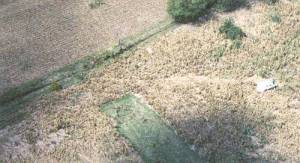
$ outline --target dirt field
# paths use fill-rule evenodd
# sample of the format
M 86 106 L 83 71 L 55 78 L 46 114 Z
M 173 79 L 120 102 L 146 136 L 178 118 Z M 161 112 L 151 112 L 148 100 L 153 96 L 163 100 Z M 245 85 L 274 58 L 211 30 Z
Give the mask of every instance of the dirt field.
M 91 73 L 87 82 L 43 97 L 27 106 L 25 111 L 32 112 L 32 117 L 15 126 L 8 127 L 1 131 L 0 159 L 13 161 L 18 160 L 78 161 L 123 162 L 127 161 L 142 162 L 141 158 L 127 142 L 115 131 L 116 122 L 99 111 L 99 107 L 102 103 L 113 100 L 129 92 L 138 94 L 154 108 L 166 122 L 175 128 L 177 132 L 189 142 L 199 154 L 205 154 L 211 162 L 252 162 L 256 161 L 295 162 L 300 161 L 300 94 L 299 90 L 300 40 L 300 6 L 299 2 L 281 1 L 277 4 L 272 6 L 257 2 L 248 9 L 244 8 L 231 13 L 221 14 L 216 14 L 203 23 L 182 25 L 139 46 L 103 69 L 98 69 Z M 234 47 L 232 41 L 226 39 L 217 31 L 227 17 L 231 17 L 247 36 L 243 39 L 239 48 Z M 263 78 L 273 78 L 279 86 L 275 89 L 262 93 L 255 92 L 256 82 Z M 274 13 L 281 18 L 279 22 L 271 20 Z
M 166 0 L 149 0 L 145 1 L 135 0 L 105 0 L 103 5 L 96 9 L 90 9 L 88 5 L 89 0 L 0 0 L 0 93 L 9 87 L 16 86 L 27 80 L 33 79 L 63 66 L 85 55 L 101 50 L 105 49 L 117 43 L 119 39 L 138 33 L 166 18 Z

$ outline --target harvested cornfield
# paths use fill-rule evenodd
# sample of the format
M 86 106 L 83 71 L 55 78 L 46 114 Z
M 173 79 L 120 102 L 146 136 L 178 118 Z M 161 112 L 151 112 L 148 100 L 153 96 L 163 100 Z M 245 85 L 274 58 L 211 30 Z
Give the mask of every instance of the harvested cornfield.
M 280 1 L 273 5 L 257 2 L 253 3 L 250 8 L 243 8 L 230 13 L 214 14 L 201 22 L 194 24 L 181 25 L 149 40 L 138 46 L 133 50 L 128 51 L 108 65 L 90 73 L 86 82 L 42 97 L 26 105 L 23 111 L 31 113 L 31 117 L 16 125 L 7 127 L 1 131 L 0 158 L 5 161 L 42 161 L 46 161 L 135 162 L 144 162 L 139 154 L 126 138 L 119 134 L 115 120 L 99 110 L 103 103 L 112 101 L 128 93 L 138 94 L 145 101 L 158 113 L 165 123 L 169 125 L 200 155 L 206 156 L 210 162 L 251 162 L 274 161 L 296 162 L 300 160 L 300 94 L 299 90 L 300 40 L 300 3 L 292 1 Z M 227 18 L 231 18 L 243 31 L 246 35 L 238 43 L 225 38 L 223 34 L 219 34 L 219 28 Z M 277 88 L 260 94 L 255 90 L 256 82 L 265 78 L 273 78 L 277 84 Z M 274 21 L 274 15 L 280 17 L 280 21 Z

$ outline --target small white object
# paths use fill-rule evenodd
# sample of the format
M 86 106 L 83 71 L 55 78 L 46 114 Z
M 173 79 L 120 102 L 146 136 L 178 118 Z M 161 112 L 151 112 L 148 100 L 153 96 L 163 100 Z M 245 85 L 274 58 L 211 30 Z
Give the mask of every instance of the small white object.
M 148 48 L 150 47 L 146 48 L 146 50 L 149 54 L 153 54 L 153 52 L 152 48 Z
M 195 145 L 191 145 L 191 147 L 190 147 L 192 151 L 196 151 L 196 146 Z
M 256 91 L 259 92 L 264 92 L 271 89 L 275 88 L 277 85 L 275 84 L 275 80 L 273 79 L 265 79 L 267 80 L 263 80 L 258 82 L 257 83 Z

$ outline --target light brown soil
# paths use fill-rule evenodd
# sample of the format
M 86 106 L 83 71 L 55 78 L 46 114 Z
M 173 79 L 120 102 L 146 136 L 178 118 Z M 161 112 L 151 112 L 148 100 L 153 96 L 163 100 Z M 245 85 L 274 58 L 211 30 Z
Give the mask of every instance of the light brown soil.
M 194 146 L 196 151 L 209 157 L 212 162 L 231 162 L 235 160 L 242 162 L 246 160 L 295 162 L 300 160 L 300 106 L 299 77 L 300 17 L 300 3 L 285 3 L 281 2 L 273 6 L 257 3 L 249 9 L 241 9 L 232 13 L 217 15 L 206 22 L 196 25 L 183 25 L 144 44 L 103 69 L 92 72 L 87 82 L 41 98 L 28 106 L 26 111 L 33 111 L 32 119 L 28 119 L 17 126 L 12 126 L 2 131 L 0 138 L 4 145 L 0 146 L 2 158 L 8 159 L 10 154 L 15 160 L 46 159 L 64 161 L 76 160 L 81 161 L 87 159 L 100 161 L 107 160 L 124 160 L 142 161 L 136 153 L 122 138 L 117 135 L 114 122 L 108 117 L 98 111 L 100 105 L 130 92 L 141 95 L 160 115 L 164 120 L 175 128 L 178 133 Z M 219 34 L 218 29 L 226 17 L 232 17 L 248 36 L 242 39 L 242 45 L 239 49 L 231 48 L 232 42 Z M 261 93 L 255 91 L 256 82 L 262 78 L 274 78 L 279 85 L 276 89 Z M 282 18 L 280 23 L 272 22 L 270 16 L 274 11 Z M 39 145 L 46 144 L 55 136 L 58 142 L 52 147 Z M 11 135 L 16 136 L 16 143 L 5 139 Z M 242 15 L 247 15 L 247 21 L 242 21 Z M 64 135 L 61 140 L 54 135 Z M 22 144 L 19 148 L 16 144 Z M 218 54 L 223 51 L 222 55 Z
M 66 65 L 81 57 L 91 53 L 105 49 L 117 43 L 119 39 L 138 33 L 166 18 L 166 0 L 105 0 L 103 5 L 96 9 L 90 9 L 88 5 L 89 0 L 0 0 L 0 93 L 10 87 L 18 85 L 25 81 L 35 78 Z

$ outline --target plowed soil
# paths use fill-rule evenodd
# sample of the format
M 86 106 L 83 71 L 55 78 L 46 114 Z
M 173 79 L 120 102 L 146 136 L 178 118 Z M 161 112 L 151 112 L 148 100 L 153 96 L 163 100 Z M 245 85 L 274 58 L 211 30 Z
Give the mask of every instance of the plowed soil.
M 93 9 L 89 9 L 88 0 L 0 0 L 0 93 L 9 88 L 20 84 L 25 81 L 38 77 L 72 62 L 79 58 L 91 53 L 105 49 L 115 44 L 124 37 L 139 33 L 160 21 L 166 19 L 166 0 L 105 0 L 99 8 Z

